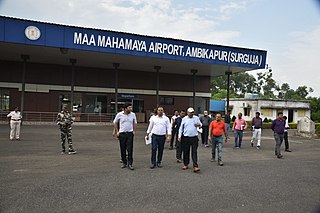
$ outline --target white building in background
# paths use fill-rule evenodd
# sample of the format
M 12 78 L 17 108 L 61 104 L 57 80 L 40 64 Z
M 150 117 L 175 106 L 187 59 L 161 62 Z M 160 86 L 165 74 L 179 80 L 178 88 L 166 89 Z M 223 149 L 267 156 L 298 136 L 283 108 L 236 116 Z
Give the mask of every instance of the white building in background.
M 237 118 L 237 114 L 240 112 L 242 113 L 245 120 L 252 120 L 252 119 L 257 111 L 261 113 L 261 118 L 263 119 L 267 118 L 272 120 L 276 118 L 278 112 L 283 112 L 283 114 L 287 116 L 289 122 L 297 122 L 304 117 L 311 117 L 310 102 L 306 100 L 302 101 L 288 100 L 278 100 L 266 99 L 254 98 L 256 99 L 250 98 L 235 98 L 230 100 L 229 105 L 231 110 L 231 118 L 234 114 Z

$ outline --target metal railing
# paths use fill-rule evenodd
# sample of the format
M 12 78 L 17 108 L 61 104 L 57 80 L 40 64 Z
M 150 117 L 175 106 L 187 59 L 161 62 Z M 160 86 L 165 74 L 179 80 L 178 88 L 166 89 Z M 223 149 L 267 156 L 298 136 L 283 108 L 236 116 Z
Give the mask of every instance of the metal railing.
M 110 122 L 114 119 L 115 115 L 114 113 L 102 113 L 98 114 L 92 113 L 74 113 L 73 115 L 75 123 L 76 122 Z M 36 122 L 55 122 L 57 117 L 58 112 L 39 112 L 25 111 L 23 114 L 23 121 Z M 0 111 L 0 121 L 8 121 L 7 115 L 10 112 L 6 111 Z

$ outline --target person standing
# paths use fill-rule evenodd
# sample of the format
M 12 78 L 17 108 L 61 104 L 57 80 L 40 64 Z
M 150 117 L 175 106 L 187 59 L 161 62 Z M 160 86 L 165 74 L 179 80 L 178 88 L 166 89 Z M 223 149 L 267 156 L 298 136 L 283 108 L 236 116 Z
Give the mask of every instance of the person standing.
M 177 140 L 176 153 L 176 158 L 178 163 L 181 163 L 182 161 L 182 148 L 181 141 Z M 175 119 L 175 121 L 177 130 L 179 131 L 182 121 L 182 119 L 183 119 L 185 115 L 185 111 L 183 110 L 181 110 L 179 115 L 180 116 Z M 180 137 L 183 138 L 183 135 Z
M 285 127 L 284 134 L 285 148 L 285 152 L 291 152 L 291 150 L 289 148 L 288 133 L 288 129 L 290 129 L 290 127 L 288 123 L 288 120 L 286 116 L 283 116 L 283 117 L 285 121 Z
M 201 135 L 202 145 L 206 146 L 204 147 L 209 147 L 208 144 L 208 142 L 209 126 L 211 122 L 211 118 L 208 115 L 208 111 L 204 111 L 204 115 L 200 117 L 200 121 L 202 125 L 202 131 Z
M 199 117 L 194 115 L 194 109 L 190 107 L 190 108 L 187 109 L 187 116 L 185 116 L 182 120 L 181 127 L 180 125 L 179 132 L 178 141 L 181 141 L 182 145 L 183 153 L 183 160 L 184 166 L 181 168 L 184 170 L 188 169 L 188 167 L 190 160 L 190 147 L 191 147 L 193 166 L 193 172 L 198 172 L 201 170 L 200 169 L 197 162 L 197 158 L 198 138 L 198 134 L 197 127 L 201 127 L 201 123 L 199 119 Z
M 254 145 L 254 141 L 257 140 L 257 144 L 256 148 L 259 149 L 260 149 L 261 143 L 262 126 L 262 118 L 260 118 L 260 112 L 256 112 L 256 116 L 252 119 L 252 124 L 251 124 L 253 132 L 253 135 L 251 140 L 251 144 L 252 148 Z
M 210 124 L 209 130 L 209 134 L 208 138 L 212 141 L 212 155 L 211 162 L 215 162 L 216 146 L 218 150 L 218 165 L 223 166 L 222 155 L 222 151 L 223 135 L 225 135 L 225 140 L 226 144 L 228 140 L 227 137 L 226 126 L 224 122 L 221 119 L 221 115 L 222 114 L 218 113 L 216 115 L 216 120 L 212 121 Z
M 132 112 L 132 105 L 131 103 L 127 103 L 123 105 L 123 111 L 118 113 L 117 114 L 113 122 L 114 124 L 115 134 L 119 139 L 121 156 L 122 164 L 121 168 L 125 168 L 127 167 L 127 165 L 130 170 L 134 170 L 133 163 L 133 141 L 135 133 L 137 126 L 137 121 L 135 113 Z M 128 157 L 126 156 L 127 154 L 128 152 Z
M 282 112 L 278 112 L 278 116 L 277 117 L 272 123 L 271 128 L 274 132 L 274 137 L 276 142 L 275 149 L 275 154 L 279 159 L 283 157 L 281 154 L 281 145 L 283 141 L 284 135 L 285 125 L 285 121 L 283 118 L 283 114 Z
M 60 128 L 61 142 L 62 150 L 61 154 L 65 154 L 66 152 L 65 143 L 67 139 L 68 142 L 68 154 L 76 154 L 77 152 L 73 149 L 72 138 L 72 128 L 73 120 L 70 113 L 68 111 L 67 106 L 63 106 L 63 110 L 59 113 L 58 113 L 56 121 Z
M 175 119 L 179 117 L 179 112 L 178 110 L 174 110 L 174 114 L 171 118 L 171 125 L 172 129 L 171 138 L 170 145 L 169 149 L 172 150 L 173 150 L 173 144 L 175 139 L 176 139 L 175 146 L 176 148 L 177 140 L 178 131 L 175 121 Z
M 230 128 L 231 118 L 230 114 L 231 116 L 231 112 L 229 109 L 227 113 L 225 116 L 226 131 L 228 136 L 227 135 L 227 139 L 230 139 L 229 136 L 230 131 L 231 127 Z
M 149 134 L 151 133 L 152 134 L 151 139 L 151 145 L 152 143 L 151 152 L 151 164 L 150 168 L 153 169 L 156 167 L 162 168 L 161 163 L 162 160 L 165 141 L 170 142 L 171 130 L 171 126 L 170 121 L 168 117 L 164 115 L 164 108 L 159 106 L 157 109 L 157 115 L 151 117 L 146 136 L 147 140 L 149 139 Z M 158 157 L 157 154 L 157 150 L 158 152 Z
M 7 116 L 9 119 L 10 117 L 10 128 L 11 128 L 10 132 L 10 136 L 9 136 L 11 141 L 15 140 L 13 139 L 20 140 L 20 131 L 22 115 L 21 114 L 18 107 L 15 107 L 13 112 L 12 110 Z
M 243 119 L 242 118 L 242 113 L 238 113 L 238 117 L 235 121 L 232 128 L 232 131 L 234 131 L 235 144 L 235 148 L 241 148 L 242 141 L 243 135 L 243 131 L 247 128 L 247 124 L 245 120 Z

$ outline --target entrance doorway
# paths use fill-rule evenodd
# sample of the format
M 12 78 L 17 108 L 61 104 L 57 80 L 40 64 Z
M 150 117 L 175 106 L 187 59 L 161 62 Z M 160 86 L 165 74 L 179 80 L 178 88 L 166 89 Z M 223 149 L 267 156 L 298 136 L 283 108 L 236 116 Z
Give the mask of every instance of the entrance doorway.
M 293 122 L 293 110 L 288 110 L 288 121 L 289 123 Z

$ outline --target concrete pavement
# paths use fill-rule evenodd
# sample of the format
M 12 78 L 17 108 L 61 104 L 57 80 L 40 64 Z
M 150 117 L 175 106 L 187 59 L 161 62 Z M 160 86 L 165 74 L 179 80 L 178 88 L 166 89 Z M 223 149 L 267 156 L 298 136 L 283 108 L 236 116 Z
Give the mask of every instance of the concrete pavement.
M 320 212 L 320 141 L 295 137 L 290 135 L 291 153 L 283 152 L 284 159 L 277 159 L 274 155 L 274 147 L 275 143 L 270 130 L 264 130 L 261 150 L 250 147 L 250 142 L 251 132 L 244 133 L 244 144 L 241 150 L 233 150 L 233 139 L 223 146 L 223 160 L 225 164 L 222 168 L 215 163 L 210 162 L 211 154 L 211 148 L 199 146 L 198 153 L 200 173 L 194 174 L 190 169 L 185 171 L 181 170 L 181 165 L 175 161 L 175 150 L 169 150 L 167 143 L 164 153 L 163 168 L 149 169 L 150 161 L 150 146 L 145 146 L 144 139 L 146 125 L 139 125 L 134 144 L 134 171 L 120 168 L 118 141 L 112 137 L 112 126 L 74 126 L 73 133 L 74 148 L 79 152 L 75 155 L 60 155 L 59 131 L 57 126 L 27 125 L 22 126 L 21 141 L 9 141 L 9 125 L 0 125 L 0 212 L 274 212 Z

